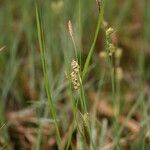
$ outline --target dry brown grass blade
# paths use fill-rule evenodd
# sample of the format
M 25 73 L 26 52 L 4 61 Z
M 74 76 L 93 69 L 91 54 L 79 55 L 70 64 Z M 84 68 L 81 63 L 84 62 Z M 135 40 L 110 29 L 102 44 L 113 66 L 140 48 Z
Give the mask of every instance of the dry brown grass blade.
M 34 111 L 30 109 L 25 109 L 27 110 L 23 110 L 11 112 L 7 113 L 6 116 L 8 120 L 10 123 L 10 124 L 14 125 L 19 124 L 25 121 L 32 122 L 32 123 L 36 123 L 37 122 L 37 118 L 35 118 L 35 116 Z
M 125 138 L 121 138 L 119 141 L 119 145 L 120 144 L 125 147 L 129 144 L 127 143 L 130 142 L 134 140 L 137 136 L 137 134 L 132 134 L 134 135 L 130 135 L 130 136 Z M 113 142 L 111 141 L 112 142 L 107 142 L 102 149 L 103 150 L 111 150 L 113 146 Z
M 14 136 L 18 138 L 18 142 L 22 144 L 25 150 L 27 146 L 30 149 L 32 145 L 35 145 L 36 139 L 36 137 L 38 133 L 38 128 L 37 126 L 39 122 L 39 120 L 36 115 L 33 109 L 26 109 L 24 110 L 16 111 L 7 113 L 6 117 L 10 125 L 9 128 L 9 132 L 10 132 L 12 136 Z M 56 145 L 56 140 L 55 142 L 51 142 L 50 138 L 49 140 L 50 131 L 54 131 L 54 127 L 53 124 L 50 123 L 46 121 L 47 122 L 43 122 L 42 127 L 42 136 L 47 140 L 46 145 L 50 146 L 48 147 L 52 147 L 55 146 L 51 144 L 55 143 Z M 41 146 L 44 147 L 45 147 L 45 143 Z M 23 140 L 26 139 L 26 142 Z
M 4 145 L 4 143 L 5 143 L 3 138 L 0 136 L 0 145 Z
M 126 119 L 126 117 L 124 116 L 119 116 L 118 119 L 119 123 L 123 126 L 129 130 L 133 133 L 139 133 L 140 131 L 140 126 L 139 122 L 135 121 L 137 120 L 130 119 Z M 99 115 L 103 115 L 110 118 L 114 117 L 113 109 L 110 104 L 108 104 L 107 100 L 100 100 L 97 106 L 97 110 Z M 89 96 L 90 94 L 90 98 L 93 102 L 94 101 L 96 97 L 96 93 L 90 93 Z

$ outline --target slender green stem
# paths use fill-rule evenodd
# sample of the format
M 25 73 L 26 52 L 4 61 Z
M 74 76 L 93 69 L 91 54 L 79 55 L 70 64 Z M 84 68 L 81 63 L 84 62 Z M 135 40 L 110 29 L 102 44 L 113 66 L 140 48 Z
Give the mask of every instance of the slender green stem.
M 60 150 L 61 148 L 61 139 L 58 125 L 57 116 L 54 106 L 52 99 L 51 94 L 50 86 L 48 76 L 46 65 L 45 50 L 45 46 L 43 32 L 42 28 L 40 15 L 39 12 L 38 6 L 36 3 L 36 19 L 37 23 L 38 37 L 40 49 L 41 62 L 42 64 L 43 71 L 45 83 L 46 92 L 50 107 L 51 112 L 54 120 L 54 124 L 56 129 L 57 142 L 59 147 Z
M 87 108 L 86 103 L 84 90 L 82 80 L 79 74 L 80 86 L 80 99 L 82 107 L 82 111 L 85 113 L 87 113 Z
M 94 50 L 95 46 L 99 31 L 101 25 L 103 20 L 104 10 L 104 0 L 102 0 L 101 5 L 100 11 L 99 14 L 98 21 L 95 34 L 93 42 L 88 54 L 88 55 L 85 62 L 82 74 L 82 81 L 86 80 L 85 79 L 86 74 L 88 70 L 89 64 Z
M 80 51 L 79 56 L 79 61 L 80 67 L 82 70 L 81 66 L 82 68 L 82 21 L 81 16 L 82 4 L 81 0 L 78 0 L 78 23 L 79 37 L 79 53 Z

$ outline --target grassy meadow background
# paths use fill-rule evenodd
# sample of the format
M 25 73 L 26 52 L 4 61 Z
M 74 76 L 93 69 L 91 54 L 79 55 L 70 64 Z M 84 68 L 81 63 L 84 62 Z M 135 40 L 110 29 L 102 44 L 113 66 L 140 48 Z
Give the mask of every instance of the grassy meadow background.
M 80 75 L 82 76 L 83 68 L 95 35 L 99 12 L 97 4 L 95 0 L 38 0 L 38 6 L 35 0 L 0 0 L 0 98 L 0 149 L 32 150 L 78 149 L 105 150 L 149 150 L 150 148 L 150 47 L 150 0 L 105 0 L 104 15 L 103 22 L 107 23 L 107 28 L 111 27 L 115 30 L 112 36 L 112 41 L 116 47 L 121 49 L 122 54 L 119 59 L 117 66 L 118 70 L 117 75 L 118 79 L 115 83 L 116 91 L 113 93 L 113 81 L 110 62 L 103 56 L 105 49 L 106 40 L 105 33 L 105 26 L 101 23 L 100 29 L 88 68 L 85 80 L 81 82 L 81 87 L 78 91 L 74 90 L 68 77 L 67 72 L 71 73 L 71 61 L 75 59 L 74 50 L 74 46 L 68 30 L 68 20 L 72 22 L 73 37 L 76 45 L 78 61 L 80 68 Z M 40 38 L 44 39 L 43 46 L 45 50 L 43 57 L 40 51 Z M 44 76 L 41 61 L 44 57 L 47 77 Z M 81 101 L 86 102 L 87 111 L 82 111 Z M 55 113 L 51 112 L 50 102 L 52 102 Z M 43 31 L 40 32 L 38 27 L 38 20 Z M 59 140 L 58 131 L 60 135 L 60 143 Z M 51 98 L 47 97 L 49 93 Z M 79 104 L 75 103 L 79 100 Z

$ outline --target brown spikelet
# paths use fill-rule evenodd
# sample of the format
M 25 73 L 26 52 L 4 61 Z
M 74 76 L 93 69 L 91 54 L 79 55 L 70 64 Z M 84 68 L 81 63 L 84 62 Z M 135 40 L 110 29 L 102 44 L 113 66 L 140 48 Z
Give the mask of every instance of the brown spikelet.
M 71 37 L 72 38 L 73 38 L 73 34 L 72 23 L 70 19 L 68 22 L 68 30 Z

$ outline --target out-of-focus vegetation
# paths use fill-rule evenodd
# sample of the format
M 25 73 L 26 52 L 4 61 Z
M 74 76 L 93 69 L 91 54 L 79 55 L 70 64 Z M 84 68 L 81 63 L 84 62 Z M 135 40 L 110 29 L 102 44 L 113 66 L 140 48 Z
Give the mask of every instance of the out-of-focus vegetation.
M 38 2 L 34 0 L 1 0 L 0 3 L 0 149 L 34 149 L 39 150 L 54 149 L 100 149 L 104 150 L 115 149 L 119 149 L 148 150 L 150 146 L 150 122 L 149 118 L 150 112 L 150 0 L 105 0 L 104 16 L 99 32 L 85 77 L 82 81 L 84 67 L 94 38 L 98 20 L 99 13 L 98 6 L 95 0 L 37 0 Z M 74 71 L 71 67 L 72 59 L 77 61 L 80 67 L 77 79 L 80 81 L 80 89 L 74 90 L 69 74 Z M 107 44 L 114 44 L 116 51 L 111 55 L 108 53 Z M 110 26 L 115 30 L 110 36 L 111 40 L 105 35 Z M 72 26 L 73 42 L 68 31 L 68 23 L 70 21 Z M 41 59 L 44 59 L 44 68 L 42 67 Z M 77 52 L 77 60 L 74 53 L 75 47 Z M 43 41 L 41 49 L 40 45 L 40 37 Z M 57 132 L 60 134 L 60 143 L 59 138 Z M 43 48 L 45 54 L 43 55 Z M 87 110 L 82 108 L 86 107 Z

